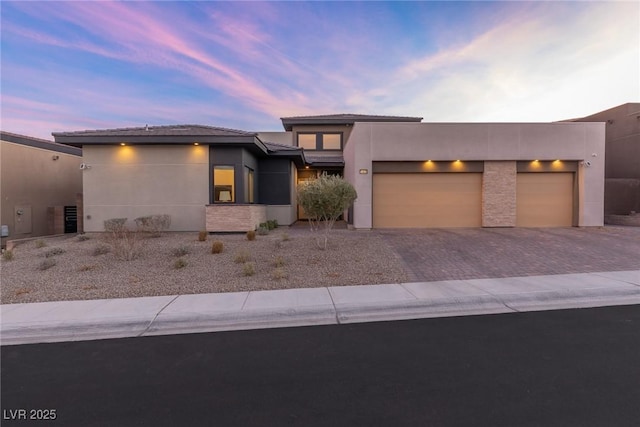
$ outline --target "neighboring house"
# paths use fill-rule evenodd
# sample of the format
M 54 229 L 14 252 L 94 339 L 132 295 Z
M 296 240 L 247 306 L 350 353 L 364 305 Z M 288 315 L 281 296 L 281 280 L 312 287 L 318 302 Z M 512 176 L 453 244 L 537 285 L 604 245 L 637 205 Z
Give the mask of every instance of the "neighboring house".
M 357 190 L 359 196 L 345 216 L 351 227 L 359 229 L 407 227 L 500 227 L 599 226 L 603 225 L 604 123 L 422 123 L 420 117 L 405 117 L 340 114 L 282 118 L 285 132 L 250 132 L 191 125 L 54 133 L 57 142 L 82 147 L 84 159 L 85 227 L 87 231 L 101 231 L 104 219 L 166 213 L 173 217 L 172 230 L 246 231 L 268 218 L 287 225 L 306 217 L 296 203 L 296 185 L 324 173 L 343 175 Z
M 640 212 L 640 103 L 626 103 L 610 109 L 596 113 L 586 117 L 570 120 L 574 122 L 606 122 L 605 148 L 605 178 L 604 209 L 605 215 L 627 215 L 632 212 Z
M 0 202 L 0 222 L 3 226 L 2 247 L 6 244 L 7 238 L 11 240 L 77 231 L 76 212 L 78 201 L 82 194 L 82 177 L 79 167 L 82 161 L 81 149 L 60 144 L 50 141 L 2 131 L 0 135 L 0 173 L 1 177 Z

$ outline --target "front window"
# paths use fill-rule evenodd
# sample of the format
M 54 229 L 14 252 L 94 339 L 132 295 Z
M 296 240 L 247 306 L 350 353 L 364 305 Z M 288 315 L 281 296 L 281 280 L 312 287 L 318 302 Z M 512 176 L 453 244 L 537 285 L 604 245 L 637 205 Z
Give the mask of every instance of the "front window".
M 298 146 L 306 150 L 342 150 L 342 133 L 325 133 L 320 132 L 316 133 L 297 133 L 297 142 Z
M 231 203 L 235 202 L 235 193 L 234 185 L 235 175 L 233 166 L 214 166 L 214 174 L 213 178 L 214 188 L 214 202 L 227 203 Z

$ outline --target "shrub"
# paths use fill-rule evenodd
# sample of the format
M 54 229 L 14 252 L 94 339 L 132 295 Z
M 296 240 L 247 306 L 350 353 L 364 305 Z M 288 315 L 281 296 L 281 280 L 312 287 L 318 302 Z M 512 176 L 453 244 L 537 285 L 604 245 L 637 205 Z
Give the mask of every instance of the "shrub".
M 12 250 L 4 250 L 2 253 L 2 259 L 5 261 L 12 261 L 14 258 L 14 254 Z
M 223 252 L 223 249 L 224 245 L 222 241 L 214 241 L 212 244 L 211 253 L 214 254 L 218 254 Z
M 245 262 L 243 265 L 243 274 L 246 276 L 253 276 L 255 273 L 255 263 L 253 262 Z
M 144 243 L 140 237 L 140 233 L 136 231 L 131 231 L 125 227 L 119 231 L 111 233 L 108 237 L 108 242 L 111 246 L 114 254 L 116 258 L 125 261 L 130 261 L 138 258 L 142 255 L 144 248 Z
M 250 253 L 246 250 L 240 250 L 235 254 L 234 261 L 236 263 L 244 263 L 248 262 L 251 258 L 251 257 Z
M 190 253 L 190 249 L 188 246 L 184 245 L 181 246 L 176 248 L 175 247 L 172 251 L 172 254 L 177 257 L 181 257 L 186 255 Z
M 106 232 L 111 233 L 120 233 L 124 231 L 126 227 L 127 218 L 112 218 L 104 221 L 104 228 Z
M 285 259 L 281 256 L 277 256 L 274 260 L 274 266 L 277 267 L 283 267 L 285 264 Z
M 47 246 L 47 244 L 44 240 L 40 239 L 38 240 L 36 240 L 35 243 L 36 248 L 42 248 Z
M 256 232 L 253 230 L 249 230 L 251 231 L 247 231 L 246 236 L 247 240 L 252 241 L 254 241 L 256 237 Z
M 88 240 L 91 238 L 88 235 L 84 234 L 80 234 L 77 236 L 77 240 L 81 242 L 84 241 Z
M 105 244 L 99 244 L 94 247 L 92 254 L 93 256 L 97 256 L 106 254 L 110 252 L 110 246 L 109 246 Z
M 206 231 L 200 231 L 198 235 L 198 241 L 202 242 L 206 241 L 208 236 L 208 232 Z
M 52 248 L 44 253 L 45 257 L 48 258 L 65 253 L 65 250 L 61 248 L 58 247 Z
M 180 269 L 185 267 L 188 265 L 187 261 L 183 258 L 179 258 L 175 260 L 174 264 L 174 268 L 176 269 Z
M 97 268 L 99 266 L 95 265 L 83 265 L 78 268 L 79 273 L 80 272 L 84 272 L 93 270 Z
M 353 186 L 342 178 L 337 176 L 323 174 L 318 179 L 306 182 L 298 186 L 298 202 L 303 208 L 309 219 L 311 230 L 316 233 L 316 244 L 323 249 L 327 248 L 328 235 L 336 220 L 353 202 L 357 198 L 357 194 Z M 322 225 L 323 231 L 321 237 L 319 233 Z
M 280 280 L 284 279 L 288 277 L 288 275 L 284 269 L 285 268 L 279 267 L 278 266 L 272 273 L 272 278 L 276 280 Z
M 38 269 L 42 271 L 47 270 L 51 268 L 56 265 L 56 260 L 52 258 L 47 258 L 40 263 Z
M 290 235 L 289 237 L 288 231 L 287 233 L 286 231 L 282 233 L 281 238 L 282 241 L 289 241 L 290 239 Z
M 138 230 L 144 232 L 149 233 L 153 237 L 157 237 L 161 236 L 161 232 L 166 230 L 170 228 L 171 222 L 171 215 L 161 214 L 163 215 L 151 215 L 147 216 L 139 217 L 134 220 L 136 224 Z
M 265 224 L 268 229 L 271 230 L 272 230 L 278 227 L 278 225 L 277 220 L 268 220 Z
M 256 232 L 259 235 L 267 235 L 269 234 L 269 230 L 267 227 L 263 226 L 259 226 L 259 227 Z

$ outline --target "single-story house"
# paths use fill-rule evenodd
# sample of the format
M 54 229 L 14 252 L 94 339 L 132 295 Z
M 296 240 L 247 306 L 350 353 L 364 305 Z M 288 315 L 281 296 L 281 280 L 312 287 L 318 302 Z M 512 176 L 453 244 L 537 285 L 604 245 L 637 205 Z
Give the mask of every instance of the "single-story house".
M 2 244 L 4 248 L 7 239 L 11 240 L 63 233 L 74 233 L 78 230 L 77 205 L 82 193 L 82 177 L 79 166 L 82 162 L 82 152 L 80 148 L 68 146 L 42 139 L 1 131 L 0 136 L 1 187 L 0 192 L 0 223 L 2 227 Z
M 339 114 L 281 118 L 284 132 L 250 132 L 198 125 L 161 126 L 54 133 L 55 141 L 83 148 L 84 222 L 86 231 L 101 231 L 105 219 L 120 217 L 134 218 L 152 214 L 172 215 L 172 230 L 245 231 L 268 219 L 287 225 L 306 217 L 296 202 L 296 185 L 324 173 L 341 175 L 355 186 L 359 197 L 344 215 L 350 226 L 357 229 L 411 227 L 514 227 L 603 226 L 605 123 L 423 123 L 421 117 L 409 117 Z

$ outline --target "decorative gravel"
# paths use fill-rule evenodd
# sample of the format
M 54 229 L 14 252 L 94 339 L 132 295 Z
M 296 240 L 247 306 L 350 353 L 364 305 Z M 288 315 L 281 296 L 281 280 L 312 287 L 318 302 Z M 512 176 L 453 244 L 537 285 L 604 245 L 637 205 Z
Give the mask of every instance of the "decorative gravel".
M 82 236 L 62 236 L 24 242 L 13 249 L 13 260 L 2 260 L 0 280 L 1 304 L 69 300 L 79 300 L 278 289 L 407 282 L 408 277 L 401 260 L 376 233 L 366 231 L 332 230 L 327 251 L 318 249 L 312 234 L 308 229 L 280 227 L 263 236 L 258 235 L 254 241 L 249 241 L 244 234 L 209 235 L 206 242 L 198 242 L 198 233 L 168 233 L 156 238 L 145 236 L 139 239 L 142 249 L 140 257 L 131 261 L 118 260 L 103 233 L 88 233 Z M 252 267 L 235 261 L 240 252 L 248 254 L 256 274 L 249 276 L 244 273 Z M 224 243 L 224 251 L 219 254 L 211 254 L 212 244 L 216 239 Z M 99 255 L 98 247 L 109 248 L 108 252 Z M 178 257 L 177 252 L 187 253 Z

